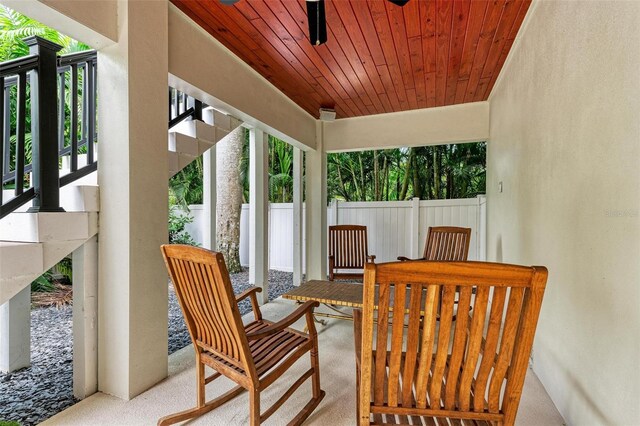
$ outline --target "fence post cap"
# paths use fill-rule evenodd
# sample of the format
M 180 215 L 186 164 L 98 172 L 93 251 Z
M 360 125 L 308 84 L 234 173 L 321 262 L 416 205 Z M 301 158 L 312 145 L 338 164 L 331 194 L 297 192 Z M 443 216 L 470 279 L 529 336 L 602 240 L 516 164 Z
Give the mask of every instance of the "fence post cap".
M 30 47 L 37 46 L 45 48 L 57 52 L 64 48 L 60 45 L 39 36 L 33 35 L 35 36 L 30 36 L 22 40 L 26 45 Z

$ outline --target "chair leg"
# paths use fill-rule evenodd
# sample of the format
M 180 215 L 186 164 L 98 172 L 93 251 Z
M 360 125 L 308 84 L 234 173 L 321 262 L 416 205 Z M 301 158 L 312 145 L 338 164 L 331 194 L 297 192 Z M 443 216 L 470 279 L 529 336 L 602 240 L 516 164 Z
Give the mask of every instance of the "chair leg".
M 320 397 L 322 391 L 320 385 L 320 374 L 318 352 L 318 347 L 317 334 L 313 340 L 313 345 L 310 354 L 311 367 L 315 370 L 312 377 L 312 393 L 314 399 Z
M 196 407 L 166 416 L 158 420 L 158 426 L 166 426 L 181 422 L 198 417 L 224 404 L 246 390 L 242 386 L 237 386 L 219 397 L 206 403 L 206 391 L 205 386 L 206 382 L 205 371 L 205 366 L 201 361 L 200 354 L 196 354 L 196 373 L 197 395 Z
M 231 400 L 246 390 L 242 386 L 237 386 L 219 397 L 208 402 L 201 407 L 196 407 L 166 416 L 160 419 L 157 424 L 159 426 L 166 426 L 192 419 L 207 413 Z
M 205 368 L 204 364 L 200 361 L 200 357 L 198 356 L 196 357 L 197 369 L 197 407 L 200 408 L 204 406 L 206 400 L 205 377 Z
M 250 426 L 259 426 L 261 422 L 260 417 L 260 392 L 255 389 L 250 389 L 250 397 L 249 395 L 250 401 Z

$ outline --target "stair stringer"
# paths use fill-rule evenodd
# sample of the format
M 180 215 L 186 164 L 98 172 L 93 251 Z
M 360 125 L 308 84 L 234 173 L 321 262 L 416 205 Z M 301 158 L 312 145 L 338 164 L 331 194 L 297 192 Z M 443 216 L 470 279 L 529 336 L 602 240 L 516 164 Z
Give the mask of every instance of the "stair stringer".
M 219 142 L 223 140 L 232 132 L 243 124 L 243 122 L 230 116 L 225 115 L 208 107 L 203 112 L 203 117 L 204 121 L 193 120 L 184 122 L 177 125 L 169 132 L 169 156 L 168 160 L 169 176 L 173 176 L 209 149 Z
M 81 239 L 63 240 L 54 239 L 47 241 L 30 243 L 41 246 L 42 254 L 42 258 L 37 260 L 42 262 L 41 270 L 37 273 L 33 273 L 9 276 L 0 275 L 0 306 L 8 301 L 26 287 L 33 281 L 56 264 L 65 257 L 80 247 L 91 238 L 98 233 L 98 212 L 82 212 L 87 216 L 88 222 L 88 232 Z

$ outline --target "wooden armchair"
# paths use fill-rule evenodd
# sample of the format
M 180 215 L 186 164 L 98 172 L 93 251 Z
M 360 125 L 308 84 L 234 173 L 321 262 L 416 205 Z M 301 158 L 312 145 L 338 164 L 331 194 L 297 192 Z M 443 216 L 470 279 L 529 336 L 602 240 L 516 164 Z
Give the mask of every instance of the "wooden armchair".
M 481 262 L 422 262 L 397 262 L 365 266 L 363 311 L 354 311 L 357 370 L 357 419 L 360 426 L 375 424 L 399 424 L 514 425 L 547 278 L 547 270 L 543 267 L 529 267 Z M 460 290 L 460 312 L 470 312 L 451 322 L 457 286 Z M 443 316 L 436 328 L 436 314 L 441 297 Z M 377 283 L 379 296 L 377 319 L 373 317 Z M 433 422 L 442 418 L 458 419 L 450 421 Z M 407 320 L 406 339 L 403 334 Z
M 312 315 L 317 302 L 306 302 L 290 315 L 276 323 L 263 319 L 257 302 L 256 293 L 263 290 L 254 286 L 235 298 L 222 254 L 195 247 L 182 245 L 162 245 L 162 252 L 182 310 L 196 354 L 197 386 L 197 404 L 194 408 L 161 418 L 157 425 L 170 425 L 200 416 L 220 406 L 246 390 L 250 392 L 250 425 L 258 425 L 272 415 L 305 380 L 312 377 L 312 398 L 289 424 L 301 424 L 313 411 L 325 395 L 320 385 L 317 336 Z M 307 352 L 310 353 L 311 367 L 290 388 L 281 398 L 261 415 L 260 411 L 260 393 L 274 382 L 299 358 Z M 205 402 L 205 385 L 220 377 L 225 376 L 239 385 L 209 402 Z M 243 325 L 238 308 L 238 302 L 250 297 L 255 318 L 253 322 Z M 303 316 L 307 318 L 308 335 L 287 327 Z M 216 371 L 210 377 L 205 377 L 205 364 Z
M 468 256 L 471 236 L 471 228 L 455 227 L 429 227 L 423 257 L 415 260 L 450 261 L 466 261 Z M 406 257 L 402 256 L 397 259 L 403 261 L 413 260 Z
M 342 272 L 335 272 L 339 269 L 344 270 L 344 269 L 363 270 L 365 263 L 374 261 L 375 255 L 368 255 L 367 230 L 367 226 L 357 225 L 335 225 L 329 227 L 329 280 L 340 279 L 362 279 L 363 272 L 346 273 Z

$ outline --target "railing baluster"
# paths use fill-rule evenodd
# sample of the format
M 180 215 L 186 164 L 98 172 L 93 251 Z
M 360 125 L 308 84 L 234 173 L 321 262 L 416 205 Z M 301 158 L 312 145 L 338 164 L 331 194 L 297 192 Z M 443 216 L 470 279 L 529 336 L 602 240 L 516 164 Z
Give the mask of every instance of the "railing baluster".
M 65 78 L 66 72 L 63 71 L 58 74 L 59 89 L 58 104 L 58 152 L 63 152 L 65 139 L 64 141 L 65 120 L 66 116 L 65 109 L 65 103 L 66 83 Z
M 16 128 L 15 169 L 14 167 L 15 175 L 15 189 L 14 193 L 17 196 L 23 193 L 24 179 L 25 156 L 26 108 L 26 72 L 18 74 L 17 110 Z M 34 142 L 32 138 L 32 144 Z
M 3 158 L 1 160 L 3 163 L 3 169 L 5 174 L 9 173 L 10 167 L 10 130 L 11 132 L 10 118 L 11 110 L 10 105 L 11 87 L 7 87 L 3 88 L 4 98 L 3 102 L 4 106 L 4 122 L 3 135 L 4 145 L 5 149 Z M 0 180 L 4 179 L 0 175 Z
M 87 72 L 86 76 L 87 80 L 87 112 L 88 119 L 87 134 L 87 164 L 92 164 L 94 161 L 94 147 L 95 125 L 95 114 L 96 110 L 95 91 L 94 66 L 93 61 L 87 61 L 86 66 Z
M 4 77 L 0 77 L 0 92 L 2 95 L 2 99 L 0 99 L 0 132 L 2 132 L 0 136 L 0 207 L 3 203 L 3 183 L 4 169 L 3 164 L 5 139 L 4 138 L 4 133 L 3 129 L 5 124 L 4 116 L 4 108 L 5 104 L 4 100 L 5 94 L 4 81 L 5 81 Z
M 88 139 L 87 131 L 88 113 L 88 81 L 87 74 L 88 70 L 86 64 L 86 63 L 78 66 L 81 68 L 82 82 L 82 96 L 81 103 L 82 111 L 80 138 L 78 147 L 82 147 Z
M 78 89 L 78 75 L 77 64 L 71 64 L 71 103 L 70 107 L 71 121 L 71 129 L 70 133 L 71 137 L 71 165 L 70 172 L 76 172 L 78 165 Z

